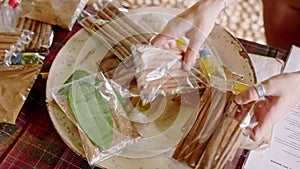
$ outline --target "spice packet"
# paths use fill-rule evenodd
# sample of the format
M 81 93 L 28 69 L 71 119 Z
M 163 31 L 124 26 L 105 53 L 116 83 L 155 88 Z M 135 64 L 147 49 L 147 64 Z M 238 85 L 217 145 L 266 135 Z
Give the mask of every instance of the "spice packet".
M 0 65 L 0 117 L 0 123 L 4 122 L 5 123 L 9 123 L 14 124 L 21 109 L 30 91 L 32 86 L 36 79 L 41 69 L 42 65 L 40 64 L 35 64 L 33 65 L 12 65 L 8 67 L 4 66 L 5 65 Z
M 69 0 L 65 1 L 53 0 L 42 0 L 44 1 L 36 0 L 25 0 L 21 3 L 22 7 L 22 11 L 20 15 L 24 17 L 40 21 L 51 24 L 52 25 L 57 25 L 65 29 L 70 30 L 71 30 L 78 17 L 88 2 L 88 0 Z
M 69 119 L 77 126 L 82 140 L 82 144 L 86 154 L 86 156 L 91 166 L 93 166 L 102 161 L 113 156 L 119 155 L 125 147 L 131 145 L 141 139 L 142 137 L 130 120 L 127 120 L 125 104 L 123 97 L 129 94 L 121 90 L 116 84 L 112 83 L 107 79 L 104 76 L 101 72 L 89 75 L 85 74 L 78 74 L 69 78 L 68 81 L 73 81 L 49 90 L 55 101 L 66 114 Z
M 28 30 L 18 30 L 16 29 L 10 32 L 4 32 L 0 33 L 0 36 L 5 37 L 7 37 L 7 39 L 3 39 L 1 43 L 0 44 L 2 49 L 4 50 L 2 54 L 3 55 L 1 59 L 0 57 L 0 62 L 6 66 L 8 67 L 13 64 L 17 64 L 18 60 L 17 62 L 18 59 L 21 60 L 21 55 L 17 56 L 19 54 L 24 50 L 24 46 L 30 43 L 32 40 L 34 33 Z M 43 57 L 39 55 L 37 55 L 35 56 L 42 59 Z M 33 60 L 36 57 L 32 57 Z
M 231 92 L 226 92 L 225 98 L 226 102 L 223 102 L 224 98 L 224 95 L 212 87 L 208 87 L 204 92 L 199 105 L 199 112 L 194 117 L 194 121 L 189 125 L 192 125 L 181 141 L 180 141 L 172 155 L 172 158 L 192 168 L 223 168 L 227 165 L 236 166 L 232 160 L 236 157 L 236 155 L 241 153 L 239 148 L 245 136 L 243 133 L 244 129 L 250 126 L 250 120 L 253 113 L 253 105 L 249 107 L 241 107 L 234 102 L 235 95 Z M 224 105 L 224 107 L 215 107 L 220 103 Z
M 34 33 L 34 36 L 32 37 L 32 41 L 24 46 L 24 51 L 29 52 L 37 52 L 44 55 L 48 54 L 48 50 L 52 44 L 54 36 L 54 31 L 53 33 L 52 25 L 47 23 L 32 19 L 24 17 L 20 17 L 16 26 L 16 28 L 21 30 L 23 29 L 28 30 Z
M 136 23 L 136 18 L 134 14 L 130 14 L 127 9 L 123 7 L 115 2 L 111 1 L 102 1 L 94 4 L 94 8 L 85 10 L 82 13 L 79 19 L 79 23 L 87 30 L 93 34 L 97 35 L 101 39 L 105 42 L 105 44 L 109 50 L 113 52 L 121 61 L 126 61 L 131 55 L 131 44 L 149 44 L 150 39 L 155 35 L 155 31 L 142 22 Z

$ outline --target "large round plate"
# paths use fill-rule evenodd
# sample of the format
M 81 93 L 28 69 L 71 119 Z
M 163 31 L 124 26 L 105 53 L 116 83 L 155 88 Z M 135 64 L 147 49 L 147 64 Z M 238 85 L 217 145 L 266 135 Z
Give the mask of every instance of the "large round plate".
M 179 112 L 173 122 L 174 124 L 179 123 L 179 128 L 170 127 L 160 134 L 144 139 L 144 142 L 141 142 L 133 147 L 126 149 L 121 156 L 111 158 L 106 160 L 101 163 L 101 167 L 110 168 L 177 168 L 183 168 L 183 166 L 173 166 L 174 162 L 170 158 L 171 155 L 167 151 L 175 145 L 180 137 L 178 130 L 187 117 L 188 117 Z M 82 29 L 71 38 L 60 51 L 53 63 L 49 73 L 46 92 L 47 100 L 52 100 L 51 94 L 49 93 L 49 89 L 61 85 L 70 75 L 75 69 L 82 68 L 93 72 L 97 72 L 99 57 L 103 57 L 107 50 L 103 43 L 93 37 L 86 31 Z M 221 27 L 220 26 L 216 26 L 210 36 L 214 45 L 223 57 L 222 62 L 230 69 L 234 72 L 244 75 L 245 83 L 252 84 L 256 81 L 253 68 L 246 52 L 236 39 Z M 48 103 L 48 108 L 49 114 L 54 126 L 66 144 L 78 154 L 85 158 L 80 139 L 77 129 L 61 110 L 53 104 Z M 146 8 L 131 11 L 139 14 L 139 18 L 145 22 L 150 26 L 157 30 L 161 28 L 173 15 L 181 11 L 177 9 Z M 180 107 L 182 112 L 191 112 L 193 111 Z M 139 153 L 142 154 L 141 158 L 137 158 Z M 148 147 L 144 145 L 153 145 Z M 145 127 L 140 128 L 147 129 Z

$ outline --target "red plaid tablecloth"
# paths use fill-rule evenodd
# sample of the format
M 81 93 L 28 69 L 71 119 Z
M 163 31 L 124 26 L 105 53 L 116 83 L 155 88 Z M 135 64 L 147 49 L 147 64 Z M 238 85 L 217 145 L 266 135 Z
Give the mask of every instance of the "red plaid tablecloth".
M 43 169 L 58 168 L 66 169 L 79 168 L 90 168 L 89 164 L 86 161 L 76 154 L 63 142 L 54 128 L 47 111 L 45 94 L 46 84 L 46 80 L 38 77 L 19 115 L 15 125 L 0 123 L 0 168 L 7 169 L 21 168 L 26 169 L 39 168 Z M 54 41 L 48 55 L 47 55 L 41 72 L 48 72 L 56 55 L 69 38 L 81 28 L 79 25 L 75 25 L 73 30 L 71 32 L 55 27 L 54 28 L 55 36 Z M 249 53 L 254 53 L 279 58 L 285 60 L 288 51 L 279 50 L 276 48 L 258 44 L 240 39 L 239 39 Z M 247 156 L 247 151 L 245 151 L 238 161 L 241 165 Z

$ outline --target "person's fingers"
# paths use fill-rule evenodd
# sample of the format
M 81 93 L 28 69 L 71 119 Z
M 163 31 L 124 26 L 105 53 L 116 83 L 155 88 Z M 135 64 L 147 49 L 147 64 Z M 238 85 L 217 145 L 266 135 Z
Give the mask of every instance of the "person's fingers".
M 252 130 L 252 134 L 251 132 L 250 138 L 255 141 L 259 141 L 263 138 L 266 133 L 272 129 L 273 124 L 271 120 L 267 120 L 263 122 L 259 122 Z
M 150 43 L 155 46 L 158 47 L 162 47 L 169 42 L 170 39 L 171 38 L 162 34 L 159 34 L 153 38 Z
M 278 90 L 276 86 L 277 86 L 275 81 L 274 83 L 274 78 L 270 78 L 254 86 L 251 86 L 247 89 L 238 94 L 235 98 L 236 103 L 239 104 L 246 104 L 250 102 L 255 101 L 261 100 L 261 97 L 258 92 L 260 92 L 261 95 L 265 95 L 266 97 L 271 96 L 277 95 L 279 91 Z M 259 86 L 258 88 L 255 86 Z
M 249 88 L 245 90 L 238 94 L 235 98 L 235 102 L 238 104 L 246 104 L 250 102 L 255 101 L 260 99 L 257 93 L 255 86 L 250 86 Z
M 187 48 L 184 54 L 184 63 L 183 65 L 184 69 L 189 70 L 192 68 L 195 63 L 198 56 L 197 52 L 196 54 L 195 51 L 190 48 Z
M 175 17 L 169 21 L 162 31 L 156 36 L 151 40 L 151 44 L 158 45 L 160 45 L 172 39 L 175 40 L 180 36 L 184 35 L 186 30 L 186 24 L 184 24 L 185 20 L 177 16 Z
M 261 140 L 264 136 L 266 133 L 266 132 L 270 130 L 272 126 L 270 127 L 265 125 L 263 126 L 258 124 L 258 125 L 253 128 L 248 127 L 244 128 L 243 133 L 244 135 L 249 137 L 252 140 L 256 142 L 261 141 Z M 263 124 L 265 123 L 260 123 Z
M 199 56 L 199 52 L 200 48 L 204 42 L 206 38 L 202 33 L 200 30 L 195 27 L 193 27 L 186 35 L 190 40 L 189 44 L 186 51 L 184 55 L 184 64 L 186 69 L 189 69 L 195 64 L 196 60 Z

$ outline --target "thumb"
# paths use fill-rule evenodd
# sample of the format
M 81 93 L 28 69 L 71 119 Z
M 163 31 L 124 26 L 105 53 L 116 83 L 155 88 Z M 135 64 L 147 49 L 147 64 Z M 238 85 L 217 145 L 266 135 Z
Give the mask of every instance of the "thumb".
M 260 100 L 260 99 L 257 93 L 255 86 L 250 86 L 249 88 L 245 90 L 238 94 L 235 98 L 235 102 L 238 104 L 246 104 L 251 102 L 254 101 Z
M 190 70 L 193 66 L 195 63 L 198 56 L 198 52 L 197 54 L 195 51 L 188 47 L 185 52 L 184 57 L 184 67 L 186 70 Z
M 165 43 L 167 43 L 170 38 L 169 38 L 166 36 L 162 34 L 159 34 L 155 36 L 150 42 L 151 44 L 158 47 L 162 47 Z
M 205 37 L 198 29 L 194 28 L 194 29 L 189 32 L 188 31 L 188 36 L 187 36 L 190 40 L 189 44 L 185 52 L 184 57 L 184 62 L 187 68 L 191 68 L 196 62 L 196 60 L 199 56 L 199 52 L 202 45 L 206 39 L 206 35 Z

